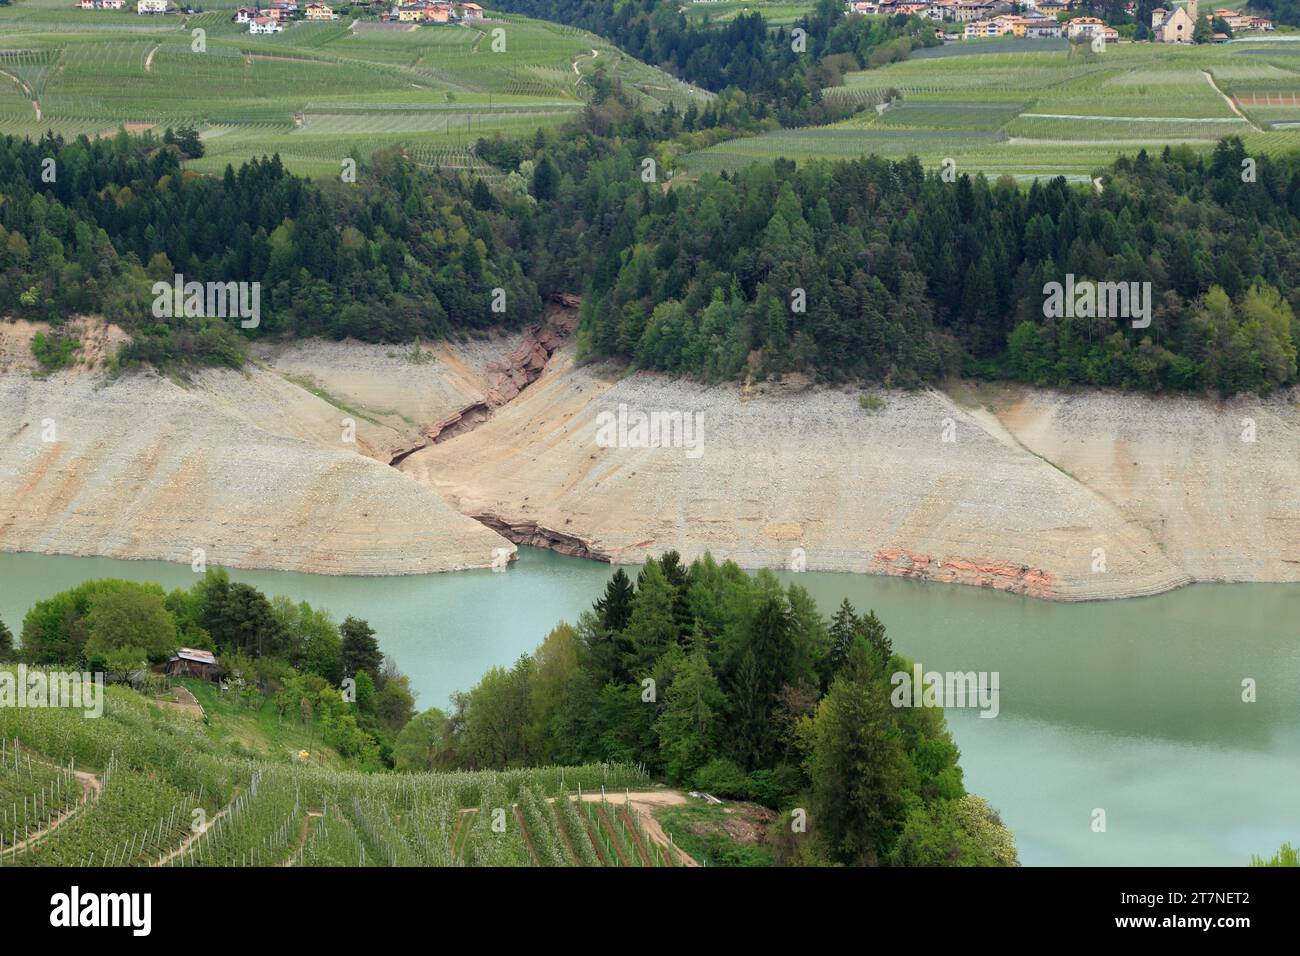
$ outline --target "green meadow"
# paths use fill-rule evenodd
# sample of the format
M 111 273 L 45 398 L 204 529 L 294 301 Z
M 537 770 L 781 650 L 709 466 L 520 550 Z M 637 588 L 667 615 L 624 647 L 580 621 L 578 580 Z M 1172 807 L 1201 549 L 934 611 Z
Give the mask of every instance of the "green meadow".
M 810 0 L 802 2 L 786 0 L 717 0 L 713 2 L 706 0 L 687 0 L 683 5 L 683 12 L 692 23 L 710 22 L 717 24 L 724 23 L 739 16 L 757 12 L 761 14 L 770 26 L 788 26 L 813 10 L 815 3 Z
M 66 0 L 26 0 L 0 10 L 0 132 L 35 138 L 49 129 L 68 137 L 192 124 L 200 129 L 208 153 L 190 166 L 211 173 L 254 156 L 278 153 L 291 169 L 308 175 L 337 175 L 342 159 L 396 145 L 429 166 L 488 169 L 472 153 L 475 140 L 496 133 L 527 136 L 540 127 L 562 123 L 583 107 L 596 64 L 617 76 L 652 110 L 673 101 L 679 108 L 708 96 L 628 57 L 590 33 L 556 24 L 496 14 L 476 25 L 430 25 L 381 28 L 375 19 L 293 23 L 278 35 L 253 36 L 230 19 L 237 3 L 221 0 L 199 15 L 138 16 L 134 11 L 79 10 Z M 504 49 L 493 49 L 496 29 L 503 30 Z M 202 30 L 202 50 L 196 50 L 196 30 Z
M 1177 47 L 1140 43 L 1116 43 L 1101 53 L 1055 41 L 973 41 L 917 52 L 908 61 L 847 75 L 845 85 L 826 92 L 827 97 L 864 103 L 872 108 L 844 122 L 825 127 L 779 131 L 724 143 L 683 157 L 679 163 L 691 174 L 722 171 L 761 159 L 851 158 L 872 153 L 894 159 L 916 154 L 927 167 L 953 159 L 958 170 L 1024 178 L 1058 174 L 1081 180 L 1119 155 L 1176 143 L 1207 150 L 1222 136 L 1241 135 L 1252 152 L 1277 153 L 1300 147 L 1300 42 L 1278 37 L 1211 46 Z

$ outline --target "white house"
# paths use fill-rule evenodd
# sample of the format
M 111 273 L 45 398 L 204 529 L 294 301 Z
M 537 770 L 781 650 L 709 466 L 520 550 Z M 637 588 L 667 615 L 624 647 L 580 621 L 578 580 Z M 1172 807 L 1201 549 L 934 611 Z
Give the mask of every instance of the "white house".
M 1070 20 L 1067 25 L 1067 36 L 1073 40 L 1090 40 L 1097 36 L 1108 42 L 1116 42 L 1118 38 L 1118 32 L 1096 17 L 1078 17 Z
M 249 30 L 250 34 L 272 34 L 283 31 L 283 28 L 277 20 L 270 17 L 256 17 L 249 22 Z
M 137 0 L 137 15 L 151 14 L 149 15 L 166 13 L 168 8 L 168 0 Z

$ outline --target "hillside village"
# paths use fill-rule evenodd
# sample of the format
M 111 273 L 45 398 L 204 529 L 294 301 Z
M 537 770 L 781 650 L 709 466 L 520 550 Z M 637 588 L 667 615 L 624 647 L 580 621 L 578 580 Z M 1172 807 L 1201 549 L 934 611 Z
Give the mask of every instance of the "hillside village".
M 941 24 L 962 25 L 960 30 L 940 26 L 935 34 L 946 41 L 1010 37 L 1028 39 L 1067 38 L 1073 41 L 1088 42 L 1098 38 L 1107 43 L 1120 41 L 1122 35 L 1118 29 L 1093 16 L 1068 17 L 1071 11 L 1083 5 L 1070 0 L 1026 0 L 1018 4 L 996 0 L 846 0 L 846 12 L 864 15 L 889 15 L 900 14 L 927 17 Z M 1146 36 L 1137 38 L 1164 43 L 1192 43 L 1197 19 L 1197 0 L 1180 1 L 1171 9 L 1160 7 L 1154 9 Z M 1206 17 L 1226 23 L 1232 34 L 1210 31 L 1206 41 L 1225 42 L 1238 32 L 1274 31 L 1274 24 L 1266 18 L 1240 11 L 1217 9 Z M 1124 10 L 1131 16 L 1136 13 L 1136 3 L 1127 3 Z M 1017 5 L 1022 12 L 1012 12 Z
M 1119 29 L 1094 16 L 1068 16 L 1080 4 L 1073 0 L 1027 0 L 1014 4 L 1006 0 L 845 0 L 845 11 L 853 15 L 913 15 L 960 27 L 937 26 L 935 35 L 947 42 L 1011 37 L 1021 39 L 1065 38 L 1078 42 L 1118 42 L 1122 37 Z M 485 18 L 485 9 L 477 3 L 446 0 L 399 0 L 390 7 L 389 0 L 372 0 L 364 10 L 384 22 L 413 24 L 452 24 L 473 22 Z M 240 7 L 231 20 L 248 26 L 251 34 L 272 34 L 282 32 L 286 24 L 298 20 L 321 22 L 339 19 L 340 13 L 322 1 L 300 4 L 295 0 L 274 0 L 265 10 L 260 5 Z M 1174 0 L 1173 8 L 1157 7 L 1152 12 L 1149 28 L 1123 38 L 1166 43 L 1193 43 L 1198 19 L 1198 0 Z M 1201 35 L 1201 42 L 1228 42 L 1236 33 L 1274 31 L 1273 21 L 1248 12 L 1224 8 L 1204 16 L 1215 25 L 1225 24 L 1230 33 L 1211 30 Z M 134 0 L 138 15 L 166 14 L 174 9 L 169 0 Z M 123 10 L 128 0 L 78 0 L 76 6 L 84 10 Z M 1136 12 L 1136 3 L 1125 3 L 1125 11 L 1131 18 Z
M 418 24 L 451 24 L 481 20 L 484 16 L 484 8 L 476 3 L 454 3 L 447 0 L 398 0 L 397 4 L 389 7 L 387 3 L 371 3 L 369 9 L 378 14 L 379 21 Z M 294 20 L 323 21 L 338 19 L 339 13 L 324 3 L 314 2 L 302 6 L 295 0 L 275 0 L 268 8 L 240 7 L 233 18 L 235 23 L 248 23 L 250 34 L 269 34 L 281 32 L 286 24 Z
M 475 2 L 452 2 L 448 0 L 399 0 L 390 6 L 387 0 L 373 0 L 364 10 L 385 22 L 420 24 L 450 24 L 467 23 L 484 19 L 486 10 Z M 239 6 L 231 22 L 248 25 L 250 34 L 272 34 L 281 32 L 288 23 L 300 20 L 319 22 L 339 19 L 341 13 L 323 2 L 300 3 L 295 0 L 274 0 L 267 6 Z M 168 0 L 134 0 L 137 15 L 159 15 L 182 11 Z M 83 10 L 124 10 L 128 0 L 78 0 L 75 6 Z

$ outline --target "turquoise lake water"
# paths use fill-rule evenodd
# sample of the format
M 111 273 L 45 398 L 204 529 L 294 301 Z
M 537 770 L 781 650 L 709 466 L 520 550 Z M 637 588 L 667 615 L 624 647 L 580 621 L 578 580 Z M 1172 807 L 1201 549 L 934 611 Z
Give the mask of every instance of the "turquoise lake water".
M 1001 709 L 997 719 L 979 718 L 976 709 L 947 712 L 970 790 L 986 797 L 1015 833 L 1026 865 L 1244 865 L 1253 854 L 1270 855 L 1284 842 L 1300 843 L 1300 585 L 1199 585 L 1151 598 L 1075 604 L 1050 603 L 973 588 L 858 575 L 780 572 L 808 588 L 828 616 L 843 597 L 879 613 L 899 651 L 935 671 L 998 671 Z M 412 679 L 420 707 L 445 706 L 452 691 L 471 687 L 488 667 L 528 654 L 557 621 L 575 619 L 599 594 L 613 569 L 606 565 L 523 548 L 519 560 L 505 572 L 475 571 L 408 577 L 331 577 L 267 571 L 231 571 L 232 578 L 331 610 L 339 621 L 350 613 L 370 620 L 384 649 Z M 0 616 L 17 635 L 30 604 L 88 578 L 111 576 L 188 588 L 196 578 L 187 565 L 5 553 L 0 554 Z M 1242 680 L 1257 683 L 1258 702 L 1242 702 Z M 1106 810 L 1106 833 L 1092 832 L 1092 813 Z

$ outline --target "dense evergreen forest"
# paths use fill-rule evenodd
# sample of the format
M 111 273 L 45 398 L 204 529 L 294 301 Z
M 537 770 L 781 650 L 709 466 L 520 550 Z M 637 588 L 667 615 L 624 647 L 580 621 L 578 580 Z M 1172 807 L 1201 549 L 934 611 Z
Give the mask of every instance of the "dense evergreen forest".
M 670 180 L 676 155 L 705 141 L 740 133 L 754 119 L 742 94 L 723 95 L 705 109 L 644 114 L 602 68 L 592 77 L 593 98 L 577 121 L 523 140 L 480 140 L 476 151 L 507 174 L 502 185 L 420 171 L 398 153 L 380 154 L 359 169 L 356 183 L 306 180 L 288 173 L 276 158 L 256 160 L 215 179 L 184 173 L 179 148 L 151 137 L 0 142 L 0 224 L 8 235 L 0 252 L 0 311 L 61 324 L 70 313 L 100 312 L 134 334 L 122 362 L 241 364 L 243 336 L 229 319 L 153 317 L 151 285 L 181 272 L 187 280 L 261 282 L 262 321 L 248 336 L 353 336 L 368 341 L 403 341 L 534 321 L 552 291 L 584 293 L 579 353 L 716 381 L 801 371 L 827 382 L 863 380 L 907 387 L 957 374 L 1060 386 L 1078 384 L 1148 390 L 1262 392 L 1295 383 L 1300 295 L 1300 157 L 1253 157 L 1253 176 L 1243 177 L 1243 143 L 1225 139 L 1208 158 L 1180 148 L 1119 159 L 1106 173 L 1102 192 L 1056 179 L 1031 185 L 923 170 L 918 161 L 769 162 L 687 184 Z M 1149 323 L 1127 316 L 1045 315 L 1045 286 L 1071 276 L 1080 282 L 1149 283 Z M 52 368 L 68 360 L 70 346 L 54 336 L 35 343 L 39 358 Z M 42 175 L 51 157 L 58 174 L 52 183 Z
M 1266 391 L 1295 382 L 1300 298 L 1300 158 L 1255 158 L 1252 182 L 1243 178 L 1244 145 L 1225 139 L 1208 158 L 1179 148 L 1117 160 L 1103 178 L 1103 192 L 1055 179 L 1024 186 L 962 174 L 949 181 L 915 161 L 862 160 L 801 166 L 779 160 L 670 190 L 639 177 L 643 156 L 671 159 L 674 144 L 693 136 L 689 118 L 669 112 L 651 117 L 632 112 L 615 91 L 589 108 L 581 127 L 537 138 L 514 155 L 485 141 L 479 149 L 509 168 L 518 160 L 544 176 L 535 213 L 549 224 L 533 230 L 548 241 L 522 253 L 526 271 L 542 289 L 582 289 L 587 293 L 579 341 L 585 357 L 619 357 L 643 367 L 719 380 L 803 370 L 826 382 L 859 379 L 907 386 L 959 373 L 1051 385 L 1083 384 L 1150 390 Z M 1045 317 L 1044 286 L 1069 275 L 1081 281 L 1149 283 L 1149 326 L 1135 328 L 1130 317 Z
M 1116 161 L 1100 194 L 1055 180 L 1022 189 L 1014 183 L 961 176 L 950 184 L 913 161 L 866 160 L 799 167 L 777 161 L 666 193 L 644 190 L 621 247 L 616 271 L 607 259 L 594 268 L 582 330 L 586 354 L 623 356 L 641 366 L 717 379 L 801 369 L 834 381 L 852 377 L 908 385 L 962 372 L 1052 385 L 1085 384 L 1146 389 L 1264 391 L 1296 381 L 1300 160 L 1258 159 L 1256 182 L 1242 182 L 1243 144 L 1223 141 L 1209 160 L 1175 150 Z M 1128 317 L 1044 318 L 1044 286 L 1069 274 L 1081 281 L 1151 283 L 1150 325 L 1136 329 Z
M 647 562 L 634 582 L 620 568 L 602 596 L 575 626 L 558 625 L 535 652 L 508 668 L 494 668 L 469 692 L 457 695 L 450 715 L 433 708 L 416 717 L 402 733 L 401 750 L 422 755 L 411 769 L 482 769 L 607 760 L 639 763 L 675 784 L 766 804 L 783 811 L 772 833 L 781 862 L 925 865 L 1016 865 L 1012 837 L 984 802 L 966 793 L 942 708 L 893 706 L 891 674 L 910 671 L 913 663 L 894 653 L 884 626 L 872 613 L 860 617 L 846 600 L 830 622 L 822 618 L 808 592 L 794 583 L 786 588 L 767 570 L 751 576 L 730 562 L 719 564 L 707 555 L 685 568 L 674 551 Z M 790 822 L 802 809 L 807 815 L 812 842 L 792 839 Z
M 182 273 L 187 281 L 261 282 L 261 324 L 252 334 L 322 335 L 392 341 L 441 336 L 455 329 L 521 324 L 541 311 L 537 292 L 497 233 L 507 228 L 516 243 L 529 238 L 475 208 L 455 182 L 422 175 L 395 156 L 376 158 L 356 184 L 312 182 L 286 172 L 278 158 L 256 160 L 215 179 L 183 172 L 178 147 L 122 133 L 114 139 L 65 141 L 50 135 L 35 143 L 0 137 L 0 225 L 7 236 L 0 252 L 0 310 L 8 315 L 60 323 L 71 313 L 100 313 L 133 333 L 134 340 L 122 359 L 165 364 L 179 359 L 240 366 L 243 342 L 229 321 L 210 318 L 154 318 L 152 284 Z M 492 311 L 492 289 L 503 288 L 505 311 Z
M 913 48 L 938 45 L 931 20 L 918 17 L 845 17 L 841 0 L 819 0 L 814 10 L 789 28 L 770 29 L 760 12 L 742 14 L 722 24 L 690 24 L 675 2 L 650 0 L 499 0 L 494 8 L 579 27 L 607 38 L 635 58 L 665 69 L 690 83 L 718 93 L 733 87 L 755 100 L 760 118 L 770 112 L 785 126 L 826 123 L 862 108 L 863 104 L 832 106 L 822 101 L 821 90 L 840 84 L 843 73 L 906 58 Z M 791 31 L 802 30 L 797 42 Z

